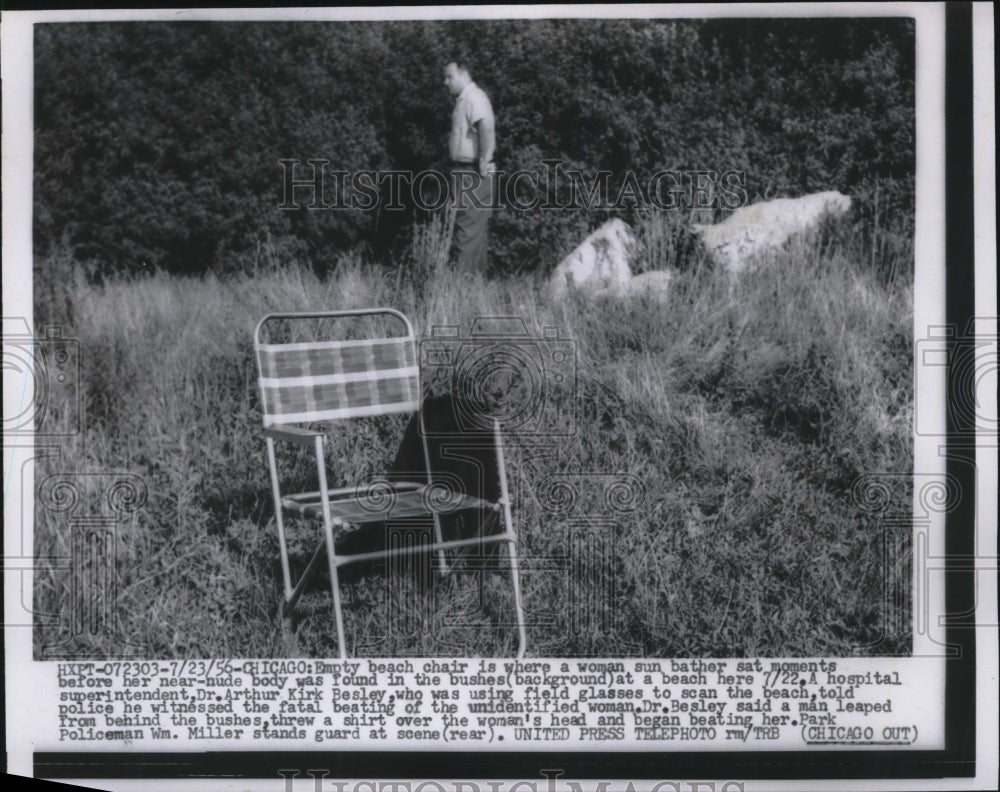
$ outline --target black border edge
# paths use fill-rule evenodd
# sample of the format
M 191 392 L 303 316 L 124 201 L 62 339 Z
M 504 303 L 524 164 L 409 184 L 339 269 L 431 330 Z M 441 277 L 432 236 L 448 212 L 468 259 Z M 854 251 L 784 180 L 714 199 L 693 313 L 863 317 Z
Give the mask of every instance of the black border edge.
M 962 496 L 946 516 L 945 555 L 946 642 L 958 652 L 946 661 L 945 752 L 957 762 L 976 764 L 976 670 L 975 641 L 976 573 L 972 568 L 975 551 L 976 507 L 976 436 L 959 424 L 960 412 L 954 401 L 957 394 L 972 392 L 957 379 L 963 374 L 949 367 L 946 419 L 947 442 L 943 449 L 947 475 L 955 478 Z M 950 362 L 973 331 L 975 300 L 974 210 L 973 53 L 972 2 L 946 3 L 945 94 L 945 185 L 946 323 L 955 330 L 948 342 Z
M 466 779 L 519 779 L 539 784 L 547 778 L 578 780 L 663 780 L 693 778 L 731 778 L 735 780 L 792 780 L 803 777 L 849 779 L 888 778 L 943 778 L 962 774 L 963 765 L 946 756 L 947 752 L 928 751 L 722 752 L 579 753 L 534 751 L 509 752 L 337 751 L 246 751 L 232 752 L 178 753 L 36 753 L 35 771 L 44 771 L 47 778 L 116 779 L 203 778 L 282 779 L 281 769 L 289 776 L 308 780 L 310 771 L 331 783 L 341 779 L 392 780 L 445 778 Z
M 821 778 L 863 779 L 973 777 L 976 771 L 975 571 L 969 563 L 975 552 L 975 438 L 961 428 L 951 397 L 967 390 L 954 382 L 955 371 L 950 370 L 947 418 L 946 471 L 966 494 L 946 516 L 946 643 L 959 651 L 946 660 L 945 747 L 943 751 L 746 752 L 662 753 L 507 752 L 337 751 L 241 751 L 192 753 L 34 752 L 33 767 L 36 777 L 54 779 L 269 778 L 278 781 L 284 772 L 308 778 L 308 768 L 325 768 L 331 778 L 493 778 L 642 779 L 699 778 L 770 779 Z M 975 311 L 974 258 L 972 2 L 945 3 L 945 174 L 946 322 L 957 330 L 949 345 L 962 344 Z

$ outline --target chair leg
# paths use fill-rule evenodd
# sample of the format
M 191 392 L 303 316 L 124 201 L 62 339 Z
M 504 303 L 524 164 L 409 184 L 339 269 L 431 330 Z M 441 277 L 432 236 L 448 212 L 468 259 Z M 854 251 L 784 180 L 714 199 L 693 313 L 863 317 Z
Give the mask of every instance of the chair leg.
M 421 439 L 425 468 L 427 485 L 432 484 L 431 464 L 423 413 L 421 408 L 418 412 L 418 431 Z M 436 512 L 432 514 L 434 525 L 434 534 L 435 542 L 439 544 L 443 543 L 443 535 L 439 516 Z M 444 548 L 439 548 L 437 552 L 440 573 L 443 578 L 450 571 L 445 556 Z
M 503 445 L 499 422 L 494 420 L 493 425 L 495 449 L 498 466 L 498 473 L 501 495 L 500 501 L 502 505 L 505 531 L 510 538 L 507 543 L 511 566 L 511 572 L 518 632 L 518 659 L 523 658 L 526 647 L 526 633 L 519 579 L 519 572 L 517 554 L 517 536 L 512 520 Z
M 303 592 L 306 584 L 314 572 L 326 546 L 324 538 L 317 545 L 305 569 L 299 578 L 291 594 L 284 599 L 283 608 L 287 614 L 291 614 Z
M 344 660 L 347 656 L 344 623 L 342 609 L 335 550 L 334 545 L 334 540 L 330 523 L 325 523 L 324 527 L 327 550 L 330 580 L 337 634 L 339 657 Z
M 294 605 L 283 598 L 278 604 L 277 615 L 281 630 L 286 638 L 293 639 L 298 625 L 298 621 L 295 615 Z
M 439 548 L 437 552 L 439 565 L 439 571 L 442 577 L 447 576 L 451 572 L 446 560 L 444 548 Z M 443 534 L 439 515 L 435 511 L 432 515 L 434 526 L 434 541 L 439 544 L 443 543 Z
M 314 448 L 319 481 L 323 516 L 323 522 L 327 552 L 330 579 L 338 641 L 338 651 L 341 659 L 346 659 L 347 655 L 345 635 L 336 559 L 335 544 L 332 529 L 332 522 L 326 473 L 324 459 L 324 440 L 322 436 L 316 436 Z
M 520 587 L 516 545 L 516 539 L 506 542 L 510 559 L 513 591 L 518 633 L 518 647 L 517 658 L 520 659 L 524 657 L 526 646 L 526 631 Z
M 286 602 L 292 593 L 292 587 L 288 553 L 283 521 L 283 514 L 278 476 L 277 472 L 274 441 L 271 437 L 267 437 L 266 444 L 275 512 L 275 516 L 279 542 L 284 588 L 284 598 Z

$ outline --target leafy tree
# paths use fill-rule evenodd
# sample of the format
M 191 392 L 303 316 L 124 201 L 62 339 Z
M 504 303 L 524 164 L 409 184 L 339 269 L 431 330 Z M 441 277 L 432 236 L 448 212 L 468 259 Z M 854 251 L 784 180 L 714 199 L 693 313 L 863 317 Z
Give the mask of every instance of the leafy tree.
M 490 95 L 497 114 L 499 167 L 544 171 L 542 159 L 556 158 L 588 175 L 605 168 L 616 186 L 632 172 L 641 185 L 661 169 L 743 170 L 750 200 L 837 188 L 856 197 L 863 221 L 877 213 L 903 228 L 912 223 L 914 158 L 914 26 L 911 19 L 850 20 L 537 20 L 315 23 L 159 23 L 44 24 L 35 27 L 35 250 L 40 254 L 68 239 L 77 258 L 96 262 L 106 273 L 158 267 L 177 272 L 230 271 L 259 266 L 262 253 L 307 258 L 319 271 L 330 265 L 336 251 L 360 245 L 394 263 L 418 213 L 411 199 L 404 210 L 308 209 L 308 189 L 295 193 L 301 209 L 283 209 L 283 158 L 302 162 L 297 178 L 306 178 L 306 160 L 327 160 L 331 171 L 423 170 L 443 167 L 451 101 L 442 84 L 441 67 L 460 52 L 474 58 L 474 77 Z M 572 235 L 608 214 L 597 210 L 523 212 L 504 209 L 494 222 L 496 264 L 503 270 L 548 268 Z

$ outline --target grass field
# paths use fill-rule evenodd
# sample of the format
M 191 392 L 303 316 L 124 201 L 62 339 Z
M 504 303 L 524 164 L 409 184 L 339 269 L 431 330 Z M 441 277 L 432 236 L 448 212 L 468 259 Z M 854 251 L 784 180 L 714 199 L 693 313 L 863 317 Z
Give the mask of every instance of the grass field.
M 864 476 L 908 476 L 912 470 L 912 248 L 908 232 L 855 228 L 845 221 L 773 255 L 733 287 L 697 255 L 686 257 L 668 301 L 547 302 L 541 275 L 491 279 L 447 272 L 441 263 L 440 227 L 418 227 L 409 259 L 395 270 L 369 266 L 359 255 L 343 254 L 326 278 L 274 251 L 263 251 L 248 274 L 225 278 L 146 277 L 93 280 L 68 255 L 52 255 L 35 266 L 35 326 L 60 324 L 81 343 L 83 430 L 56 455 L 37 460 L 36 483 L 67 474 L 77 482 L 80 513 L 99 513 L 108 473 L 133 474 L 148 488 L 145 505 L 114 528 L 114 561 L 84 558 L 69 566 L 48 559 L 70 557 L 75 547 L 66 513 L 36 501 L 36 656 L 97 657 L 122 654 L 121 635 L 134 645 L 130 652 L 149 657 L 331 656 L 336 653 L 328 590 L 321 584 L 304 596 L 297 632 L 283 632 L 273 612 L 280 592 L 280 570 L 264 452 L 252 341 L 253 325 L 266 312 L 387 305 L 408 313 L 423 338 L 439 323 L 469 327 L 478 316 L 521 316 L 535 338 L 554 325 L 576 347 L 574 386 L 552 396 L 542 411 L 571 409 L 572 432 L 544 444 L 530 427 L 513 428 L 508 462 L 518 528 L 530 656 L 789 656 L 910 653 L 910 529 L 865 507 Z M 365 655 L 489 655 L 513 653 L 516 640 L 507 578 L 493 573 L 449 576 L 424 591 L 405 575 L 365 576 L 345 587 L 350 652 Z M 398 418 L 359 422 L 354 438 L 335 431 L 331 441 L 331 486 L 378 473 L 394 453 L 405 421 Z M 678 219 L 649 215 L 637 227 L 644 246 L 637 272 L 678 263 Z M 90 630 L 75 614 L 95 600 L 115 618 Z M 886 515 L 910 514 L 909 485 L 892 489 Z M 290 477 L 303 476 L 307 459 L 288 455 L 281 464 Z M 559 481 L 579 483 L 580 498 L 568 502 Z M 301 561 L 313 538 L 292 542 Z

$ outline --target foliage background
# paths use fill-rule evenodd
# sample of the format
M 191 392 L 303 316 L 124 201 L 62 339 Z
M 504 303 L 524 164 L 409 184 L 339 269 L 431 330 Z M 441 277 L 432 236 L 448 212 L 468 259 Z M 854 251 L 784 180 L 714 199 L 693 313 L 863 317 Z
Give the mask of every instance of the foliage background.
M 838 189 L 856 199 L 861 221 L 887 214 L 897 226 L 912 216 L 914 155 L 914 40 L 912 19 L 853 20 L 574 20 L 364 23 L 121 23 L 36 26 L 35 118 L 36 128 L 35 252 L 41 254 L 68 243 L 75 258 L 115 272 L 159 268 L 178 273 L 246 271 L 268 246 L 327 272 L 339 251 L 359 246 L 385 263 L 398 261 L 408 242 L 414 211 L 282 211 L 282 159 L 328 159 L 330 170 L 421 170 L 442 166 L 452 101 L 442 83 L 442 66 L 461 52 L 471 58 L 475 78 L 489 94 L 497 115 L 499 168 L 544 170 L 540 160 L 553 157 L 588 174 L 609 169 L 614 185 L 631 169 L 643 184 L 656 170 L 743 170 L 750 201 Z M 596 224 L 591 212 L 507 212 L 494 221 L 494 264 L 500 272 L 547 270 L 567 251 L 567 234 Z

